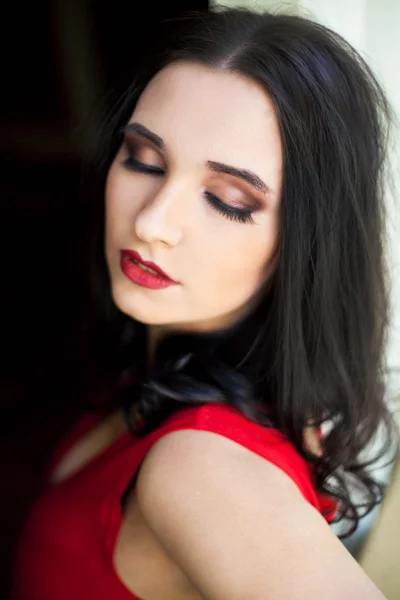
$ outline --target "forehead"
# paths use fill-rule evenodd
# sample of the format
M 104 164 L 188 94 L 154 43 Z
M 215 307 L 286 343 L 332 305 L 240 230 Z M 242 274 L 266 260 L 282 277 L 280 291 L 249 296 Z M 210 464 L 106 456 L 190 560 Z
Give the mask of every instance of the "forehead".
M 281 143 L 278 124 L 273 104 L 266 91 L 256 82 L 238 73 L 217 69 L 194 63 L 181 62 L 170 65 L 157 74 L 142 93 L 131 119 L 140 122 L 164 139 L 167 147 L 174 151 L 184 153 L 186 158 L 225 161 L 243 167 L 263 169 L 265 174 L 265 164 L 269 163 L 272 169 L 280 171 L 281 161 Z

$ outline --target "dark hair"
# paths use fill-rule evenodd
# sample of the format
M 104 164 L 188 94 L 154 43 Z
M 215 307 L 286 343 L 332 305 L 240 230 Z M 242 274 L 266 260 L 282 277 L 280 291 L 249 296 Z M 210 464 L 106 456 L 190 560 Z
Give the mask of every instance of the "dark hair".
M 133 83 L 108 122 L 110 146 L 108 158 L 102 163 L 105 172 L 120 143 L 119 128 L 126 123 L 144 87 L 159 70 L 175 61 L 193 61 L 218 69 L 229 70 L 248 77 L 262 85 L 274 103 L 283 143 L 284 167 L 282 198 L 282 224 L 278 265 L 263 299 L 250 315 L 229 330 L 196 335 L 174 335 L 161 342 L 152 371 L 147 374 L 143 360 L 145 352 L 145 326 L 117 312 L 113 334 L 124 334 L 119 368 L 130 366 L 135 373 L 135 383 L 120 390 L 122 403 L 138 407 L 145 419 L 141 436 L 160 424 L 167 416 L 182 406 L 212 402 L 231 403 L 252 419 L 264 425 L 279 427 L 303 456 L 314 464 L 317 490 L 335 496 L 340 502 L 337 520 L 346 517 L 353 526 L 349 533 L 357 527 L 361 505 L 367 514 L 383 497 L 384 485 L 374 480 L 359 454 L 373 440 L 379 426 L 383 426 L 388 435 L 379 457 L 391 446 L 392 418 L 384 400 L 383 351 L 387 321 L 386 279 L 383 256 L 383 168 L 390 113 L 383 92 L 366 63 L 346 41 L 328 29 L 305 18 L 269 13 L 258 14 L 244 9 L 216 9 L 191 13 L 165 24 L 165 38 L 145 57 Z M 303 445 L 303 429 L 312 423 L 317 426 L 329 420 L 331 429 L 323 440 L 323 456 L 317 457 Z M 99 290 L 101 297 L 111 299 L 102 248 L 100 249 L 103 277 Z M 356 503 L 351 495 L 354 483 L 364 492 L 363 502 Z

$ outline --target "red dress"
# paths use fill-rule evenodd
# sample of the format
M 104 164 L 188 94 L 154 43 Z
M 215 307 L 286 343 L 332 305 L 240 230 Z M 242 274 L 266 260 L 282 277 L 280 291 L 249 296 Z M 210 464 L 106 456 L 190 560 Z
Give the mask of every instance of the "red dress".
M 60 483 L 52 485 L 48 483 L 28 518 L 21 536 L 16 556 L 14 573 L 13 600 L 141 600 L 126 588 L 115 571 L 112 558 L 122 519 L 121 498 L 150 448 L 156 441 L 169 432 L 186 429 L 205 430 L 224 436 L 253 451 L 281 468 L 297 483 L 305 498 L 319 511 L 330 510 L 326 518 L 329 523 L 334 517 L 336 506 L 332 499 L 317 494 L 313 484 L 312 466 L 300 456 L 294 447 L 277 430 L 264 428 L 250 421 L 235 408 L 217 404 L 183 409 L 172 415 L 158 428 L 142 438 L 135 438 L 129 431 L 125 433 L 79 470 Z M 100 419 L 98 415 L 90 413 L 81 420 L 55 453 L 52 466 Z

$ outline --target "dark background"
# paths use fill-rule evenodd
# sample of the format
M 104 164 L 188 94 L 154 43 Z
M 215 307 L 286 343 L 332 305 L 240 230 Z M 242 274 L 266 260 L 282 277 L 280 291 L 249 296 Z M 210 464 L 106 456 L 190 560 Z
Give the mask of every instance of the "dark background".
M 41 471 L 53 447 L 81 409 L 85 399 L 86 346 L 80 330 L 88 311 L 87 235 L 89 226 L 87 188 L 82 192 L 82 171 L 101 122 L 103 106 L 112 104 L 129 84 L 136 64 L 155 38 L 163 20 L 189 9 L 207 6 L 207 2 L 196 0 L 159 2 L 141 2 L 117 0 L 36 0 L 2 4 L 2 33 L 0 37 L 1 83 L 0 103 L 1 297 L 0 424 L 1 438 L 0 461 L 0 597 L 7 599 L 13 550 L 22 523 L 38 492 Z

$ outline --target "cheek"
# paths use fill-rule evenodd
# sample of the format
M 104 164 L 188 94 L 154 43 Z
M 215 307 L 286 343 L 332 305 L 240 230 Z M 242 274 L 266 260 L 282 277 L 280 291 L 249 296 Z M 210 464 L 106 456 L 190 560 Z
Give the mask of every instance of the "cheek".
M 123 240 L 127 238 L 130 218 L 127 218 L 126 201 L 126 190 L 126 186 L 122 185 L 121 176 L 116 173 L 112 166 L 107 179 L 105 189 L 105 249 L 109 266 L 115 266 L 118 254 L 117 252 L 123 244 Z
M 126 180 L 123 175 L 118 170 L 118 166 L 111 168 L 106 182 L 105 191 L 105 218 L 107 239 L 120 236 L 128 232 L 134 219 L 138 203 L 138 198 L 132 198 L 131 190 L 131 186 L 127 184 Z
M 118 189 L 118 179 L 115 174 L 115 166 L 113 165 L 110 170 L 107 177 L 105 188 L 105 210 L 106 228 L 107 232 L 112 228 L 112 224 L 115 219 L 116 215 L 118 211 L 118 205 L 117 200 L 119 196 Z
M 278 240 L 278 220 L 275 216 L 271 216 L 263 223 L 252 225 L 241 225 L 246 230 L 229 239 L 229 235 L 220 239 L 214 247 L 210 246 L 210 259 L 215 267 L 214 272 L 221 286 L 231 283 L 237 286 L 238 282 L 242 282 L 243 286 L 256 286 L 263 282 L 271 270 L 271 263 L 275 260 Z

